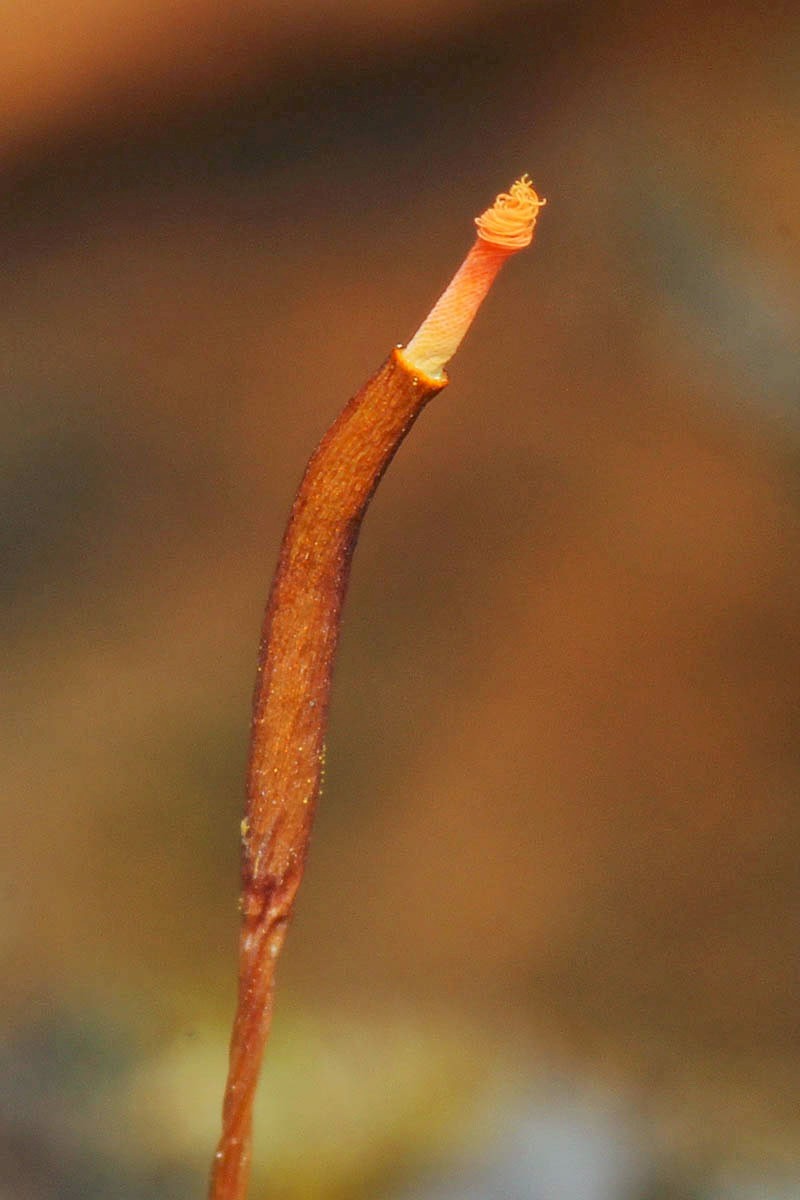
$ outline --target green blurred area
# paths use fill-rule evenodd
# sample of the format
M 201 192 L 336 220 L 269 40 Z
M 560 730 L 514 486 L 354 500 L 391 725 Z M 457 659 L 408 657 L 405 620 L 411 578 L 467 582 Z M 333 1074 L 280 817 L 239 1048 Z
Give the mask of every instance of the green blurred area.
M 534 248 L 508 266 L 451 370 L 451 386 L 427 411 L 379 490 L 357 553 L 335 686 L 326 783 L 310 863 L 279 978 L 277 1024 L 262 1090 L 256 1197 L 381 1197 L 481 1144 L 532 1087 L 546 1110 L 551 1070 L 637 1120 L 664 1197 L 718 1198 L 716 1178 L 800 1179 L 798 1059 L 798 684 L 800 137 L 800 21 L 790 5 L 545 3 L 327 6 L 130 4 L 48 2 L 39 31 L 15 4 L 4 66 L 0 349 L 5 366 L 0 597 L 6 673 L 2 777 L 3 1113 L 0 1150 L 10 1198 L 198 1196 L 216 1134 L 235 975 L 238 827 L 258 629 L 283 522 L 308 454 L 341 405 L 397 342 L 409 338 L 470 245 L 472 217 L 524 170 L 547 199 Z

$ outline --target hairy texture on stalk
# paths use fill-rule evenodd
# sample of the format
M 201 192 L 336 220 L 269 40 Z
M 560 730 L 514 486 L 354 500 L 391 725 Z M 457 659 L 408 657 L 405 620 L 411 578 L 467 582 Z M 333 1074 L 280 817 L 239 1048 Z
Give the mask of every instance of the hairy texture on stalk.
M 309 462 L 288 522 L 265 619 L 255 696 L 247 790 L 247 815 L 242 824 L 242 925 L 240 939 L 239 1000 L 231 1042 L 229 1080 L 224 1103 L 222 1136 L 214 1161 L 210 1194 L 216 1200 L 239 1200 L 246 1195 L 254 1093 L 271 1017 L 274 968 L 303 872 L 310 831 L 322 773 L 324 739 L 332 671 L 351 559 L 363 513 L 387 465 L 426 402 L 446 385 L 411 371 L 396 350 L 366 386 L 350 401 Z

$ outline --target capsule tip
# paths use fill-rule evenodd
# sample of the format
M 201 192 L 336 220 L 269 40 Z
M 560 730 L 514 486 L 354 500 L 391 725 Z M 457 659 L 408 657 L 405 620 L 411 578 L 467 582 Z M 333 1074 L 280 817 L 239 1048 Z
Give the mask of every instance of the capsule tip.
M 499 194 L 493 205 L 475 219 L 479 237 L 485 241 L 506 250 L 519 250 L 529 245 L 532 240 L 539 209 L 547 202 L 539 198 L 528 175 L 524 174 L 511 187 L 509 192 Z

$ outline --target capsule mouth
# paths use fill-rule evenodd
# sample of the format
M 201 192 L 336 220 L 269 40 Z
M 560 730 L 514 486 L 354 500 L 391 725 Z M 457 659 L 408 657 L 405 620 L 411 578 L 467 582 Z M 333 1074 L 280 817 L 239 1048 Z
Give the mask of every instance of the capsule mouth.
M 479 237 L 497 247 L 513 250 L 525 248 L 532 240 L 539 209 L 546 204 L 546 200 L 539 198 L 528 175 L 524 175 L 514 183 L 508 192 L 499 194 L 493 205 L 475 219 Z

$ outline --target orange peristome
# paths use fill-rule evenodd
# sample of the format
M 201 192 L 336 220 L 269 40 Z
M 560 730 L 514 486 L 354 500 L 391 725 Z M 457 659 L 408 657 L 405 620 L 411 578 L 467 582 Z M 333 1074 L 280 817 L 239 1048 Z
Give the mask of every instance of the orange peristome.
M 531 183 L 529 176 L 525 174 L 514 183 L 509 192 L 499 194 L 493 205 L 475 220 L 479 237 L 496 246 L 511 250 L 521 249 L 529 245 L 532 239 L 539 208 L 547 202 L 539 198 Z

